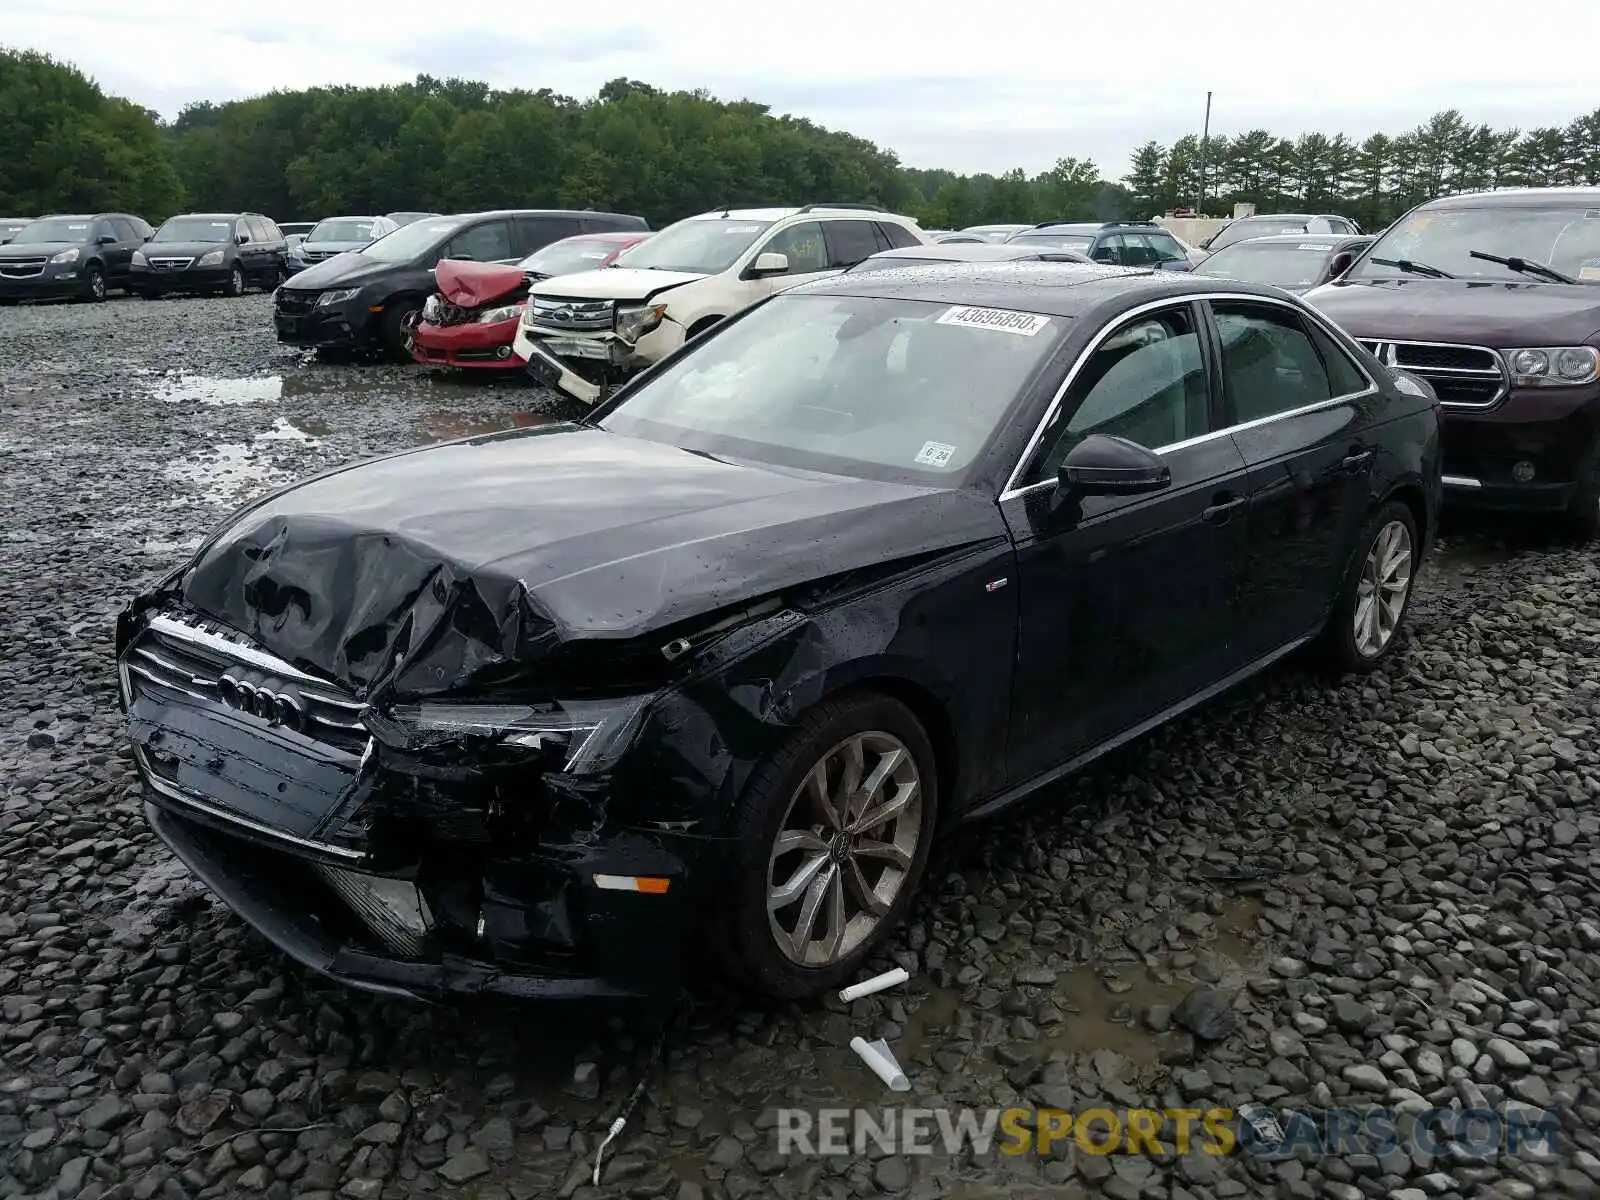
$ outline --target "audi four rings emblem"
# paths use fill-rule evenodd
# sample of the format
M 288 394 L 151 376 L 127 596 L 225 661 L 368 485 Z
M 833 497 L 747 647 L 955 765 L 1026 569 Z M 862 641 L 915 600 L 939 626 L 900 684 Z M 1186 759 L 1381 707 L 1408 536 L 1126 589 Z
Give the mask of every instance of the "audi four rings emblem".
M 219 679 L 217 687 L 220 699 L 230 708 L 253 715 L 274 725 L 280 725 L 296 731 L 303 731 L 306 719 L 305 709 L 299 698 L 292 694 L 275 690 L 270 686 L 258 684 L 226 674 Z

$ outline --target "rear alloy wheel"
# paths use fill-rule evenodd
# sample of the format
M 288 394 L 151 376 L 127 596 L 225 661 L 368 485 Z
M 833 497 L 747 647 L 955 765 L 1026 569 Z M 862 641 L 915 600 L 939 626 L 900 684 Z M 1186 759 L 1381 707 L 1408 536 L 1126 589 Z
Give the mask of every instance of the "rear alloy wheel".
M 1419 539 L 1412 512 L 1404 503 L 1392 502 L 1384 506 L 1367 524 L 1358 543 L 1357 555 L 1346 578 L 1327 633 L 1335 663 L 1342 671 L 1360 673 L 1372 671 L 1392 652 L 1409 607 L 1417 568 Z
M 84 276 L 86 291 L 86 298 L 92 302 L 104 302 L 107 297 L 107 289 L 105 277 L 102 269 L 98 265 L 90 264 L 85 270 Z
M 226 294 L 231 297 L 238 297 L 243 295 L 245 290 L 245 278 L 243 270 L 239 264 L 235 263 L 231 269 L 228 282 L 226 286 Z
M 917 719 L 901 702 L 865 691 L 821 703 L 798 722 L 785 743 L 756 770 L 736 816 L 737 855 L 731 889 L 732 906 L 708 913 L 708 933 L 726 974 L 755 993 L 771 999 L 800 999 L 837 986 L 849 979 L 902 918 L 920 882 L 936 828 L 938 783 L 931 743 Z

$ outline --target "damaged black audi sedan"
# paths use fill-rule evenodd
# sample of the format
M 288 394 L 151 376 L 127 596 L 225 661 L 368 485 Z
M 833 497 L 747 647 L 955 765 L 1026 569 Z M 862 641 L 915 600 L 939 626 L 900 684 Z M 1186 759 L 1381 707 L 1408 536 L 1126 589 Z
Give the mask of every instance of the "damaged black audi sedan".
M 805 997 L 851 976 L 907 910 L 936 834 L 1007 805 L 1313 640 L 1344 670 L 1368 671 L 1393 651 L 1439 503 L 1439 427 L 1434 398 L 1284 292 L 1169 273 L 1021 262 L 840 275 L 773 296 L 665 359 L 583 419 L 415 449 L 324 473 L 246 506 L 207 538 L 189 563 L 131 603 L 116 631 L 122 694 L 152 827 L 211 889 L 291 957 L 355 987 L 419 997 L 475 991 L 542 998 L 644 995 L 678 985 L 691 947 L 757 994 Z

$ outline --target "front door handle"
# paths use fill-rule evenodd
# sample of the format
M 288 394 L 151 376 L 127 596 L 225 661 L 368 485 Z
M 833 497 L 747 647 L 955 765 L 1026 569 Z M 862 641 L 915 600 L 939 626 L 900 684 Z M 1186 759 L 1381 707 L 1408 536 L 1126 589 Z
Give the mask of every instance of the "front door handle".
M 1235 511 L 1247 503 L 1247 497 L 1236 497 L 1228 492 L 1218 492 L 1212 499 L 1212 504 L 1201 512 L 1201 518 L 1206 522 L 1219 525 L 1227 522 Z
M 1353 451 L 1341 460 L 1341 466 L 1345 472 L 1352 475 L 1359 474 L 1362 470 L 1373 457 L 1373 450 Z

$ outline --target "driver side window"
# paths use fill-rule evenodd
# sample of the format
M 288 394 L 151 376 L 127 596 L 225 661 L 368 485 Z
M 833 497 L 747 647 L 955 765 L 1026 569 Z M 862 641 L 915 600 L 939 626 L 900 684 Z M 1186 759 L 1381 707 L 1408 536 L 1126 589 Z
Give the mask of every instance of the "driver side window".
M 1117 329 L 1089 356 L 1044 433 L 1036 457 L 1021 481 L 1022 487 L 1055 479 L 1059 465 L 1074 446 L 1093 433 L 1124 438 L 1154 450 L 1205 434 L 1210 427 L 1208 389 L 1199 336 L 1188 305 L 1140 316 Z
M 509 227 L 505 221 L 491 221 L 461 232 L 452 239 L 442 258 L 482 262 L 490 262 L 513 258 Z
M 821 224 L 817 222 L 803 222 L 792 226 L 774 235 L 758 253 L 781 253 L 788 257 L 788 274 L 793 275 L 824 271 L 828 269 L 828 256 Z

